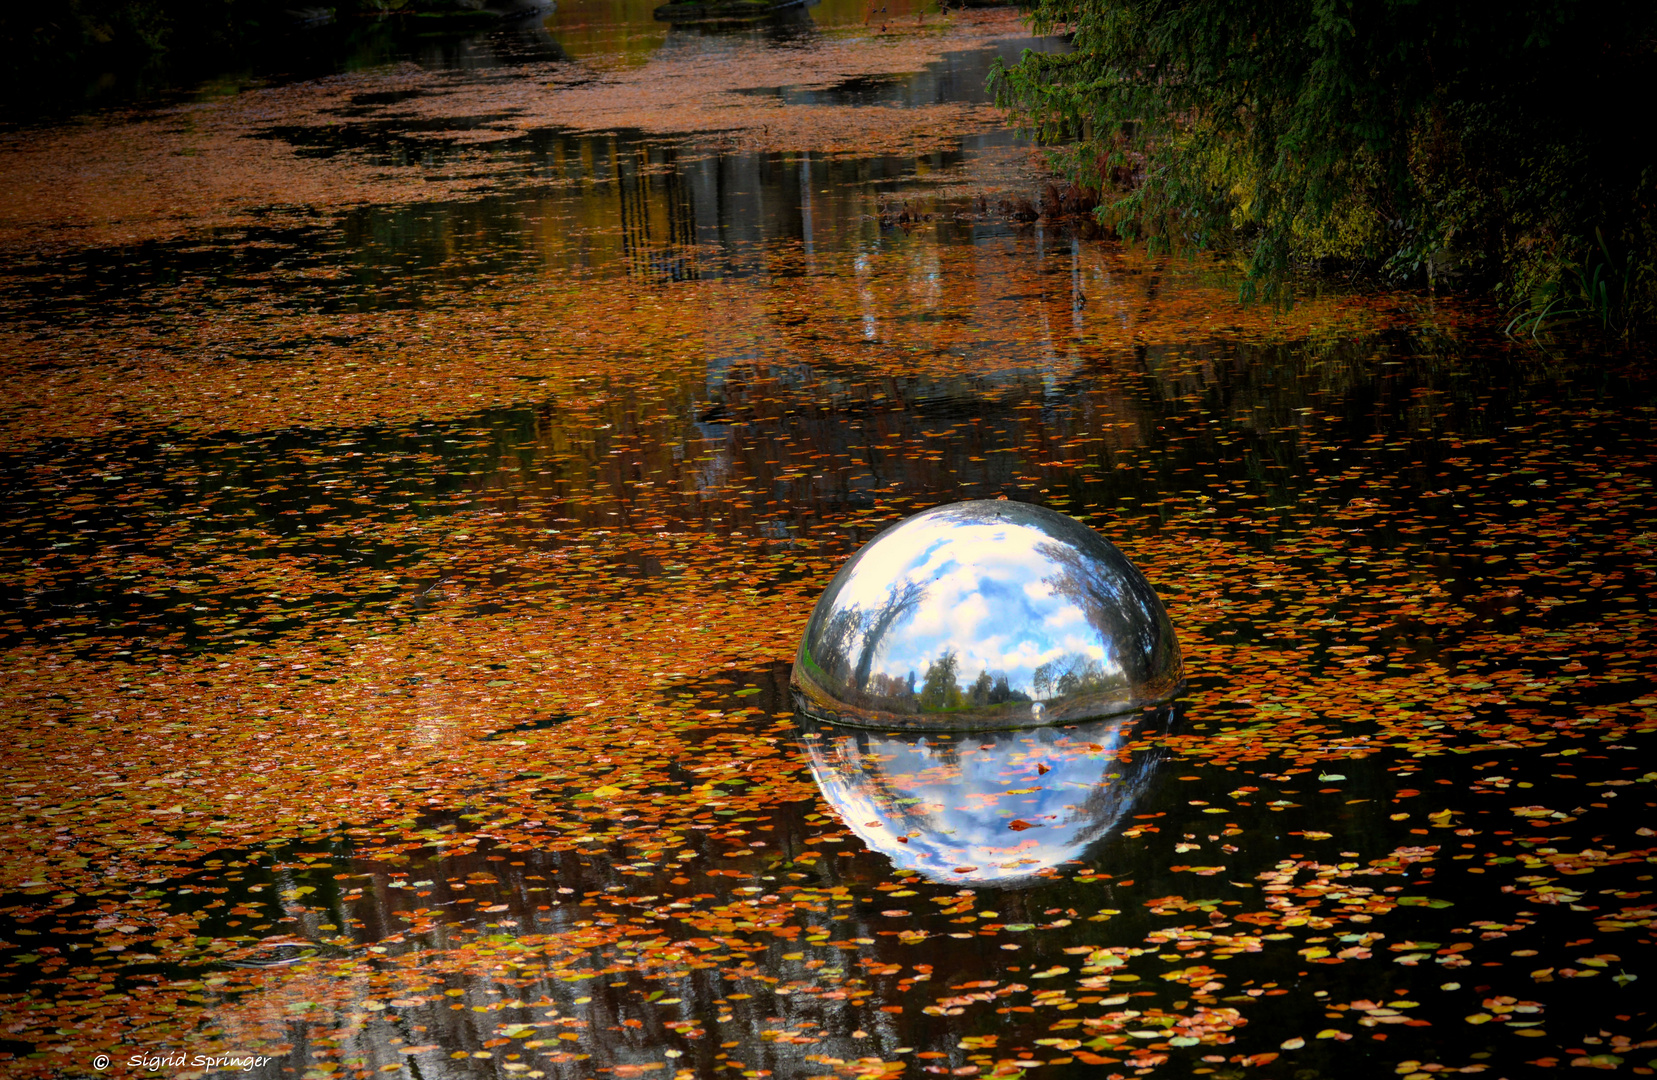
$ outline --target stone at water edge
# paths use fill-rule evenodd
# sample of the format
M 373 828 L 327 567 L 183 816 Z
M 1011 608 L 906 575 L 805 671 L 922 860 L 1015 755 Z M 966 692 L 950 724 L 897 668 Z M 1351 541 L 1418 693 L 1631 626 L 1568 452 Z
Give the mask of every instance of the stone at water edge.
M 698 0 L 673 0 L 656 8 L 653 13 L 653 19 L 667 22 L 738 21 L 762 18 L 773 13 L 805 5 L 809 0 Z

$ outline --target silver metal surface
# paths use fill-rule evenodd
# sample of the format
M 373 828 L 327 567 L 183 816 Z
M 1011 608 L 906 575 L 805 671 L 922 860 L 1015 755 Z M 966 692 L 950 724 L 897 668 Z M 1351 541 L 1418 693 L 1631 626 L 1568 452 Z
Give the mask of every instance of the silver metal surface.
M 887 529 L 859 550 L 831 581 L 812 613 L 796 657 L 791 683 L 796 707 L 817 720 L 885 729 L 973 729 L 1026 727 L 1114 714 L 1166 699 L 1180 688 L 1183 672 L 1180 650 L 1165 609 L 1143 574 L 1116 547 L 1078 521 L 1042 507 L 1000 500 L 956 503 L 921 512 Z
M 1152 717 L 1119 717 L 1030 730 L 981 733 L 882 733 L 819 723 L 797 716 L 813 773 L 824 796 L 846 824 L 865 844 L 889 857 L 897 868 L 914 870 L 935 881 L 972 885 L 1017 883 L 1082 855 L 1126 817 L 1147 788 L 1164 751 L 1159 748 L 1130 752 L 1132 737 L 1171 721 L 1169 708 Z

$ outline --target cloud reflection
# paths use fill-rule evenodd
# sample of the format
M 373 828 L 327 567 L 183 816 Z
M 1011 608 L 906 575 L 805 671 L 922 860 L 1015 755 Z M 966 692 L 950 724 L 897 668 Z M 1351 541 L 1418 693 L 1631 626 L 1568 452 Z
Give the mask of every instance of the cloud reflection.
M 894 525 L 865 546 L 836 575 L 813 610 L 795 665 L 796 704 L 821 720 L 884 727 L 980 728 L 1026 726 L 1121 712 L 1170 696 L 1182 680 L 1182 657 L 1166 612 L 1143 574 L 1115 547 L 1078 521 L 1044 508 L 1010 501 L 972 501 L 934 508 Z
M 1166 728 L 1174 717 L 1171 705 L 1153 716 L 1126 716 L 1080 724 L 984 733 L 879 733 L 820 723 L 796 713 L 812 771 L 822 793 L 852 831 L 901 869 L 915 870 L 933 881 L 973 885 L 1018 883 L 1066 861 L 1080 858 L 1126 816 L 1149 786 L 1162 751 L 1126 751 L 1133 733 Z

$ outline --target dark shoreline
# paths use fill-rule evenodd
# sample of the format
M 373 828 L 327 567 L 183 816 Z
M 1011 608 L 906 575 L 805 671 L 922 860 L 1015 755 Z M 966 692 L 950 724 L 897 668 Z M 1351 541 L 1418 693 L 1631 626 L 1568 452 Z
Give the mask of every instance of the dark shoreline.
M 213 13 L 195 11 L 197 5 L 146 0 L 112 0 L 36 25 L 20 12 L 0 16 L 0 33 L 18 45 L 0 77 L 0 128 L 59 120 L 89 112 L 211 91 L 214 84 L 233 86 L 325 76 L 447 46 L 480 34 L 539 29 L 539 20 L 556 8 L 553 0 L 414 0 L 393 10 L 380 10 L 365 0 L 350 0 L 337 6 L 297 5 L 279 0 L 246 0 Z M 547 41 L 529 49 L 536 53 L 557 48 Z

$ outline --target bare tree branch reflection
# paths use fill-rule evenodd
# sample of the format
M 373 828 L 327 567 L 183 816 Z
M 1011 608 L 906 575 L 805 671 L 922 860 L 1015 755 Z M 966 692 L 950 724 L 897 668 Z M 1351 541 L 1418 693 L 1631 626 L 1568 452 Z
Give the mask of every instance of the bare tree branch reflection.
M 1180 651 L 1166 613 L 1146 579 L 1122 553 L 1080 522 L 1043 508 L 1006 501 L 976 501 L 939 507 L 916 515 L 882 533 L 849 561 L 819 600 L 801 644 L 793 677 L 796 704 L 822 719 L 878 727 L 919 726 L 937 729 L 1019 727 L 1108 715 L 1167 698 L 1181 683 Z

